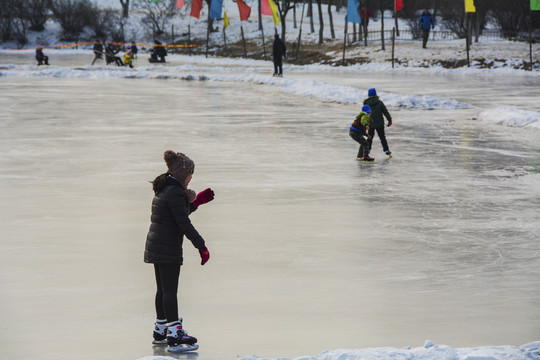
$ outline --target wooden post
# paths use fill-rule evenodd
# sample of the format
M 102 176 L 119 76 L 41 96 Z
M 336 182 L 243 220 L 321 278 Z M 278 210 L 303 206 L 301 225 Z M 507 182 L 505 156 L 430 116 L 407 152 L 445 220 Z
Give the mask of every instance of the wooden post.
M 467 66 L 470 67 L 469 47 L 469 21 L 468 23 L 469 16 L 467 12 L 466 14 L 466 25 L 465 29 L 466 41 L 467 62 Z
M 395 44 L 396 30 L 397 29 L 393 28 L 392 33 L 392 68 L 394 68 L 394 54 Z
M 227 48 L 226 33 L 225 27 L 223 27 L 223 35 L 224 39 L 225 53 L 227 53 Z
M 247 58 L 247 52 L 245 39 L 244 34 L 243 27 L 241 24 L 241 32 L 243 44 L 244 52 L 244 57 Z
M 384 33 L 384 9 L 381 8 L 381 35 L 382 49 L 384 52 L 385 48 Z
M 345 17 L 344 38 L 343 53 L 343 66 L 345 66 L 345 54 L 347 39 L 347 27 L 348 29 L 347 14 Z
M 174 24 L 171 24 L 171 45 L 174 45 L 171 48 L 171 52 L 174 48 L 175 51 L 174 51 L 176 54 L 176 47 L 174 47 L 175 43 L 174 42 Z
M 398 12 L 394 10 L 395 24 L 395 29 L 397 38 L 398 37 L 400 36 L 398 24 Z
M 209 42 L 210 24 L 210 10 L 208 13 L 207 36 L 206 43 L 206 59 L 208 56 L 209 46 Z
M 190 24 L 188 24 L 188 46 L 189 44 L 188 53 L 190 57 L 192 53 L 191 45 L 190 28 Z
M 532 47 L 532 9 L 530 9 L 530 15 L 529 34 L 529 44 L 530 62 L 530 70 L 533 71 L 533 66 Z
M 261 22 L 262 43 L 263 41 L 263 59 L 266 60 L 266 52 L 265 45 L 264 32 L 264 28 Z
M 299 33 L 298 39 L 298 43 L 296 48 L 296 52 L 295 61 L 297 61 L 299 57 L 299 52 L 301 41 L 302 30 L 304 14 L 305 7 L 305 3 L 304 1 L 303 5 L 301 17 Z

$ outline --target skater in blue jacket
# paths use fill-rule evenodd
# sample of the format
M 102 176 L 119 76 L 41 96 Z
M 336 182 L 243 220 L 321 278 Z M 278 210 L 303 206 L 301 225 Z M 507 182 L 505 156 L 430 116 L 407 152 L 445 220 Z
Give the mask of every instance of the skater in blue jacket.
M 433 16 L 429 13 L 428 9 L 425 9 L 419 20 L 421 27 L 423 35 L 423 48 L 426 48 L 426 46 L 429 36 L 430 29 L 434 29 L 434 21 Z

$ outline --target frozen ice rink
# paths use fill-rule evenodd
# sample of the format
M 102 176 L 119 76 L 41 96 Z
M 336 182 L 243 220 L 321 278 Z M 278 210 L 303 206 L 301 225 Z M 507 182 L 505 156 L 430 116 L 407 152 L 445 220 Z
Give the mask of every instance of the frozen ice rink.
M 327 102 L 283 92 L 278 86 L 250 82 L 199 80 L 199 75 L 217 76 L 221 70 L 182 70 L 196 80 L 96 76 L 72 77 L 54 76 L 54 66 L 48 76 L 1 76 L 0 85 L 0 357 L 6 359 L 130 359 L 166 354 L 165 348 L 152 345 L 154 281 L 152 267 L 142 261 L 153 193 L 149 182 L 167 169 L 161 155 L 167 149 L 183 152 L 195 160 L 196 168 L 191 187 L 198 191 L 212 186 L 217 198 L 191 215 L 192 222 L 205 238 L 212 258 L 201 268 L 198 253 L 185 239 L 179 298 L 186 329 L 199 339 L 200 351 L 177 358 L 232 359 L 253 355 L 269 357 L 315 354 L 326 349 L 421 345 L 428 339 L 452 346 L 519 345 L 540 339 L 540 129 L 517 128 L 471 119 L 483 111 L 505 105 L 540 111 L 539 77 L 345 73 L 286 71 L 286 79 L 310 79 L 338 85 L 405 95 L 432 95 L 473 105 L 462 109 L 389 109 L 395 121 L 386 131 L 393 158 L 385 159 L 377 136 L 371 154 L 380 162 L 369 164 L 354 161 L 358 146 L 348 135 L 348 127 L 361 106 Z M 271 77 L 271 64 L 254 71 Z M 77 67 L 76 55 L 59 65 Z M 21 61 L 0 57 L 2 65 Z M 22 73 L 38 70 L 17 68 Z

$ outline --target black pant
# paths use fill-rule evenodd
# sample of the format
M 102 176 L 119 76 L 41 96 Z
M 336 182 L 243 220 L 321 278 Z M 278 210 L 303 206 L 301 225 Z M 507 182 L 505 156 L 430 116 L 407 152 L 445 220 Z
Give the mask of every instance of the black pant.
M 155 300 L 155 304 L 157 319 L 165 319 L 169 322 L 178 321 L 178 306 L 177 295 L 180 271 L 181 264 L 154 264 L 155 275 L 156 279 L 157 289 Z
M 428 42 L 429 34 L 430 30 L 429 29 L 427 30 L 422 30 L 423 38 L 423 48 L 426 48 L 427 40 Z
M 275 57 L 273 58 L 274 68 L 274 75 L 282 75 L 282 57 Z
M 372 138 L 367 140 L 369 144 L 369 148 L 371 151 L 373 138 L 375 131 L 376 131 L 381 142 L 382 147 L 384 152 L 389 151 L 389 149 L 387 141 L 385 135 L 384 124 L 383 126 L 376 128 L 370 128 L 369 132 L 368 133 L 371 137 Z
M 369 146 L 368 142 L 364 137 L 362 133 L 362 132 L 351 130 L 349 132 L 350 137 L 360 144 L 360 145 L 357 157 L 360 158 L 364 157 L 369 155 L 370 146 Z

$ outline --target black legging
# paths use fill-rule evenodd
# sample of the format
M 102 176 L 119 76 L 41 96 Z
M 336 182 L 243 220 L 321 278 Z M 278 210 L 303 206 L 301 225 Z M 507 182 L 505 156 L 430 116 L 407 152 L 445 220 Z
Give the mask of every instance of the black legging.
M 155 303 L 157 319 L 165 319 L 169 322 L 178 321 L 178 309 L 177 294 L 181 264 L 154 264 L 155 273 L 157 288 Z
M 371 137 L 371 139 L 368 139 L 369 149 L 371 150 L 373 139 L 375 132 L 376 131 L 380 140 L 384 152 L 389 151 L 389 149 L 387 141 L 385 135 L 384 124 L 383 126 L 376 128 L 370 128 L 370 129 L 368 133 Z

